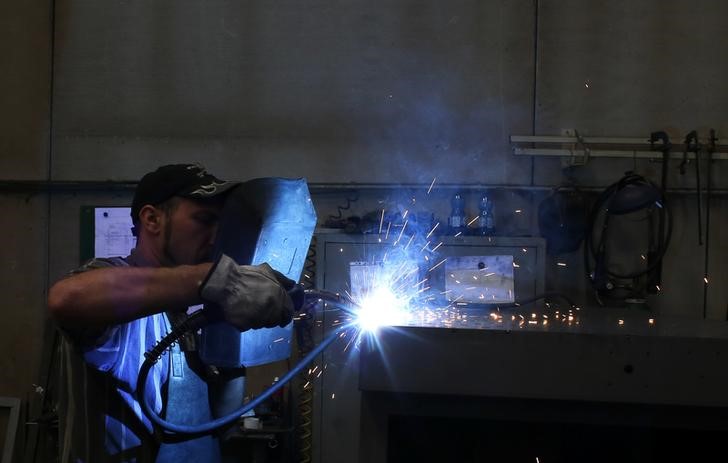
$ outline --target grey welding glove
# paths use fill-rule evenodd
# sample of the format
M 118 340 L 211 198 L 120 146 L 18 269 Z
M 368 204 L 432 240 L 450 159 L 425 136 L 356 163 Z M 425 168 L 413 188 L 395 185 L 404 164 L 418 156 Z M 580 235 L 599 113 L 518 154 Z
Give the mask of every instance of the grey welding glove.
M 214 265 L 200 288 L 200 295 L 204 301 L 211 302 L 217 306 L 214 310 L 219 310 L 221 317 L 241 331 L 266 327 L 285 326 L 291 321 L 293 310 L 293 302 L 285 289 L 295 286 L 294 282 L 272 268 L 266 263 L 258 265 L 239 265 L 231 258 L 223 254 Z

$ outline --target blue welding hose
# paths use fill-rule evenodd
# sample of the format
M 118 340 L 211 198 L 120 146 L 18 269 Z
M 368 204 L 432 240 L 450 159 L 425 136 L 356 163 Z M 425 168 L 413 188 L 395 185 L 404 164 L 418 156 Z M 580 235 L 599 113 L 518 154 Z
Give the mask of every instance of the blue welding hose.
M 305 368 L 340 336 L 342 332 L 352 326 L 348 324 L 340 326 L 312 350 L 277 382 L 267 389 L 259 396 L 241 408 L 223 417 L 198 425 L 182 425 L 169 422 L 160 417 L 150 406 L 144 393 L 149 373 L 152 367 L 161 357 L 185 332 L 198 329 L 208 323 L 203 310 L 192 315 L 184 322 L 159 341 L 155 347 L 145 354 L 146 359 L 143 363 L 138 376 L 136 395 L 144 413 L 153 423 L 168 432 L 180 434 L 190 434 L 199 435 L 209 433 L 232 423 L 249 411 L 261 404 L 282 387 L 289 382 Z M 343 302 L 341 298 L 334 300 L 334 294 L 315 291 L 311 293 L 319 300 L 325 299 L 331 302 L 339 303 Z M 307 296 L 312 294 L 307 291 Z

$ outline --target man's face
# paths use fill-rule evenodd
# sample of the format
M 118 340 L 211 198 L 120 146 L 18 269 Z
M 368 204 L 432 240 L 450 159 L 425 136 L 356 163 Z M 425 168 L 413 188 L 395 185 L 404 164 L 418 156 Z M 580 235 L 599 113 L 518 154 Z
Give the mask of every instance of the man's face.
M 222 209 L 222 201 L 202 202 L 183 198 L 179 198 L 178 204 L 167 216 L 163 233 L 163 265 L 167 266 L 182 265 L 192 265 L 210 261 L 212 248 L 217 231 L 218 220 Z

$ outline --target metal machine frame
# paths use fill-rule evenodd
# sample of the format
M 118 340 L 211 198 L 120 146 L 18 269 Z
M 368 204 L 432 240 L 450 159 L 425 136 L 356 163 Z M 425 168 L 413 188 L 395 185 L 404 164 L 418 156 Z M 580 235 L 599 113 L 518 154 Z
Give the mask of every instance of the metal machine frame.
M 1 458 L 0 463 L 11 463 L 13 455 L 16 435 L 19 418 L 20 404 L 20 399 L 9 397 L 0 397 L 0 409 L 8 409 L 9 411 L 6 430 L 3 443 L 2 460 Z
M 344 339 L 338 344 L 333 345 L 321 356 L 320 365 L 326 370 L 316 385 L 314 412 L 314 461 L 321 463 L 345 461 L 349 462 L 366 461 L 359 458 L 362 397 L 359 384 L 360 352 L 352 347 L 344 351 L 348 340 Z M 451 237 L 441 237 L 443 244 L 438 250 L 440 256 L 488 255 L 511 254 L 519 267 L 514 268 L 516 298 L 527 298 L 544 292 L 545 263 L 546 257 L 544 240 L 540 238 L 482 237 L 469 236 Z M 348 283 L 349 262 L 363 260 L 382 253 L 393 243 L 381 239 L 380 235 L 355 235 L 339 233 L 317 233 L 316 288 L 340 292 L 345 290 Z M 341 322 L 342 314 L 336 311 L 323 311 L 320 317 L 320 327 L 317 336 L 321 339 Z

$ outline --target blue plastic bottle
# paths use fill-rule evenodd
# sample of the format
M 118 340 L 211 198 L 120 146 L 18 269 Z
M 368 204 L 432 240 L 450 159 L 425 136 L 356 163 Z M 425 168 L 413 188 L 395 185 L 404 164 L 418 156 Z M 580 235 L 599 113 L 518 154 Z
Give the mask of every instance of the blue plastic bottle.
M 493 214 L 493 203 L 487 194 L 483 194 L 479 202 L 479 214 L 477 222 L 477 233 L 481 236 L 491 236 L 495 234 L 495 226 Z
M 448 222 L 449 227 L 452 234 L 460 233 L 464 231 L 466 222 L 464 206 L 464 200 L 461 193 L 457 192 L 454 195 L 451 201 L 451 205 L 452 207 Z

